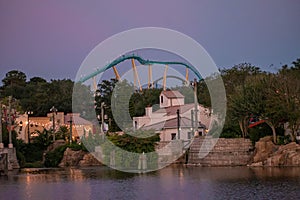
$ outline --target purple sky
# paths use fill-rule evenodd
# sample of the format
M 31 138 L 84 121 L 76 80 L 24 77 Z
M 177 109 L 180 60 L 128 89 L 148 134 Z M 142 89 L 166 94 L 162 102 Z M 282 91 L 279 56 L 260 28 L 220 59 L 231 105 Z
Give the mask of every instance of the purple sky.
M 137 0 L 133 1 L 59 0 L 50 0 L 46 1 L 36 0 L 0 0 L 0 79 L 2 80 L 6 73 L 11 70 L 16 69 L 23 71 L 30 78 L 38 75 L 48 80 L 55 79 L 70 78 L 74 80 L 75 75 L 83 60 L 96 45 L 110 36 L 119 32 L 138 27 L 153 26 L 169 28 L 179 31 L 195 39 L 206 49 L 219 67 L 229 67 L 242 62 L 249 62 L 266 70 L 274 71 L 283 64 L 288 64 L 300 57 L 300 28 L 299 24 L 300 14 L 300 1 L 294 0 L 267 0 L 263 1 L 257 0 L 246 1 L 236 0 L 220 1 L 214 0 L 200 1 L 196 0 L 184 1 L 170 0 L 166 1 L 156 0 L 147 1 Z

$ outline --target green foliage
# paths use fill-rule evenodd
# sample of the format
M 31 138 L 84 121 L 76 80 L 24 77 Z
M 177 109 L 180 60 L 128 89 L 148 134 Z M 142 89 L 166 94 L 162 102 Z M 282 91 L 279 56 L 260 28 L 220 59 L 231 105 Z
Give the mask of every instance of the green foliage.
M 147 162 L 148 168 L 153 168 L 157 167 L 157 161 L 158 157 L 155 151 L 155 147 L 156 143 L 160 140 L 159 134 L 154 133 L 154 131 L 151 130 L 147 131 L 128 132 L 122 135 L 112 134 L 107 135 L 102 137 L 101 135 L 97 134 L 90 135 L 82 139 L 83 144 L 87 147 L 89 151 L 94 151 L 96 146 L 101 146 L 103 155 L 104 163 L 109 164 L 110 162 L 111 155 L 114 151 L 116 166 L 128 169 L 136 169 L 138 164 L 139 157 L 142 152 L 147 153 Z
M 37 146 L 42 150 L 45 150 L 52 142 L 52 138 L 49 137 L 52 135 L 52 132 L 48 130 L 45 129 L 41 132 L 37 130 L 36 133 L 39 135 L 35 137 L 34 136 L 32 143 L 33 143 Z
M 58 167 L 58 166 L 62 159 L 65 151 L 68 147 L 69 148 L 74 151 L 78 151 L 82 150 L 83 151 L 87 151 L 87 150 L 84 145 L 75 143 L 71 143 L 73 144 L 68 144 L 58 147 L 55 149 L 51 151 L 46 153 L 45 158 L 44 165 L 47 167 Z
M 7 128 L 7 124 L 6 123 L 2 123 L 2 142 L 3 142 L 5 147 L 8 147 L 9 139 L 9 132 Z M 16 131 L 13 130 L 12 133 L 12 144 L 15 146 L 17 143 L 17 135 Z
M 272 131 L 270 127 L 265 123 L 263 123 L 259 125 L 254 127 L 249 130 L 249 136 L 248 136 L 249 138 L 252 142 L 254 145 L 260 138 L 270 135 L 272 135 Z
M 225 122 L 225 125 L 224 125 L 222 133 L 220 134 L 220 138 L 237 138 L 241 137 L 240 129 L 239 128 L 237 123 L 229 125 L 229 124 Z
M 47 167 L 57 167 L 58 165 L 61 161 L 63 157 L 64 151 L 66 150 L 67 146 L 65 145 L 63 146 L 61 146 L 57 148 L 52 151 L 48 152 L 45 156 L 45 160 L 44 165 Z
M 50 108 L 54 105 L 58 110 L 58 111 L 68 113 L 72 112 L 72 98 L 74 82 L 70 79 L 56 80 L 52 80 L 48 82 L 44 79 L 40 77 L 34 77 L 30 79 L 30 81 L 26 82 L 26 76 L 23 72 L 12 70 L 6 74 L 6 77 L 2 80 L 3 84 L 1 90 L 0 97 L 4 98 L 10 95 L 19 100 L 21 107 L 25 110 L 29 110 L 33 111 L 33 116 L 44 116 L 48 113 Z M 92 96 L 89 89 L 85 86 L 80 87 L 82 93 L 84 93 L 84 98 L 80 100 L 83 101 L 79 104 L 86 107 L 86 102 L 82 100 L 88 99 L 88 96 Z M 84 115 L 84 110 L 79 108 L 80 113 Z M 78 90 L 75 91 L 78 92 Z
M 159 104 L 159 96 L 162 90 L 153 88 L 154 89 L 143 89 L 143 91 L 141 92 L 135 93 L 131 96 L 129 104 L 129 108 L 130 116 L 132 117 L 137 116 L 141 116 L 145 115 L 145 107 L 152 106 Z
M 21 167 L 37 166 L 41 166 L 41 165 L 43 158 L 43 153 L 52 142 L 49 137 L 49 133 L 46 129 L 42 132 L 37 131 L 38 135 L 38 136 L 33 139 L 29 145 L 25 143 L 21 140 L 17 140 L 15 144 L 14 145 L 16 148 L 17 156 L 19 163 Z
M 228 104 L 226 126 L 234 125 L 238 121 L 243 136 L 246 137 L 249 133 L 248 126 L 250 117 L 254 116 L 265 121 L 271 127 L 274 140 L 276 143 L 277 128 L 285 122 L 289 122 L 290 127 L 295 136 L 295 132 L 300 126 L 299 122 L 300 118 L 300 106 L 299 102 L 300 96 L 300 71 L 298 67 L 298 62 L 295 62 L 293 67 L 284 66 L 277 74 L 270 74 L 260 71 L 259 68 L 246 64 L 239 65 L 230 69 L 221 70 L 227 94 Z M 264 134 L 253 132 L 254 129 L 249 131 L 253 134 L 248 136 L 254 141 L 265 135 Z
M 26 83 L 26 77 L 25 73 L 22 72 L 17 70 L 14 70 L 7 72 L 5 78 L 2 80 L 3 84 L 1 95 L 3 97 L 9 96 L 13 96 L 15 98 L 19 99 L 25 94 L 24 87 Z
M 97 94 L 95 98 L 96 103 L 96 111 L 97 115 L 101 116 L 101 103 L 103 102 L 105 105 L 104 109 L 107 116 L 111 121 L 109 128 L 109 131 L 113 132 L 121 130 L 119 126 L 126 127 L 132 127 L 131 117 L 136 116 L 141 116 L 145 114 L 145 107 L 154 105 L 159 103 L 159 96 L 162 89 L 145 89 L 141 92 L 134 92 L 133 86 L 129 84 L 126 80 L 118 82 L 114 79 L 109 80 L 111 81 L 106 80 L 102 81 L 98 86 Z M 117 124 L 116 122 L 122 122 L 122 124 Z M 112 112 L 114 108 L 114 117 Z
M 43 149 L 39 146 L 33 143 L 28 144 L 22 143 L 23 144 L 19 144 L 19 147 L 18 145 L 17 150 L 25 157 L 25 161 L 26 163 L 31 162 L 41 161 L 43 157 L 43 155 L 44 149 Z
M 155 144 L 160 141 L 160 139 L 159 134 L 155 134 L 154 131 L 149 130 L 151 131 L 139 131 L 132 133 L 133 132 L 128 132 L 122 135 L 109 135 L 108 138 L 113 144 L 123 149 L 124 150 L 131 152 L 140 153 L 146 153 L 155 151 Z
M 84 145 L 82 144 L 74 143 L 70 143 L 72 144 L 69 144 L 66 146 L 74 151 L 80 151 L 80 150 L 88 152 L 86 151 L 88 151 Z
M 21 168 L 25 166 L 26 163 L 26 159 L 24 155 L 23 156 L 23 152 L 22 154 L 20 150 L 17 150 L 16 153 L 17 159 Z
M 284 145 L 290 143 L 292 141 L 290 135 L 285 135 L 287 136 L 278 136 L 278 143 L 276 144 L 280 145 Z
M 55 138 L 56 140 L 61 139 L 65 140 L 66 139 L 68 138 L 70 133 L 69 134 L 69 130 L 67 126 L 60 126 L 59 129 L 55 134 Z

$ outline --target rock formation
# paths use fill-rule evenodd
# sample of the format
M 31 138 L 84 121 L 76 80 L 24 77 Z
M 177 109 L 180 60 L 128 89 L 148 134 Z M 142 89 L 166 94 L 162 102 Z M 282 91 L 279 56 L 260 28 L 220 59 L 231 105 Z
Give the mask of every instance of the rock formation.
M 255 146 L 256 146 L 256 150 L 255 155 L 253 159 L 253 163 L 249 166 L 270 166 L 274 167 L 279 166 L 300 166 L 300 145 L 294 142 L 284 145 L 278 146 L 273 144 L 272 139 L 271 137 L 264 137 L 257 142 Z
M 81 166 L 98 166 L 102 164 L 92 155 L 93 154 L 81 150 L 75 151 L 69 148 L 67 148 L 64 153 L 63 158 L 60 163 L 59 166 L 60 167 L 64 167 Z

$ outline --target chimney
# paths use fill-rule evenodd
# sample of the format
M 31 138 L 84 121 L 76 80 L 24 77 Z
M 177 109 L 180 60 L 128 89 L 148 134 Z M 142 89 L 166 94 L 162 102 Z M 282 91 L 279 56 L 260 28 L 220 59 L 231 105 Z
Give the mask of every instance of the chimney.
M 152 106 L 150 107 L 146 107 L 145 110 L 146 116 L 149 116 L 149 118 L 152 114 Z

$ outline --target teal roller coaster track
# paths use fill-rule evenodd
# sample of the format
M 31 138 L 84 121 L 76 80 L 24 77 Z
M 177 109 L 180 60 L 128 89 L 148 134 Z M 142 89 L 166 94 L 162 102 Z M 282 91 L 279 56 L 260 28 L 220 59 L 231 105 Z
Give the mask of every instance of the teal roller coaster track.
M 78 82 L 82 83 L 88 80 L 109 69 L 126 60 L 132 59 L 136 60 L 142 65 L 151 65 L 155 64 L 170 65 L 180 65 L 184 66 L 192 71 L 196 75 L 199 80 L 203 79 L 197 69 L 193 66 L 182 62 L 178 62 L 160 61 L 146 60 L 136 55 L 124 55 L 116 59 L 102 68 L 100 69 L 98 69 L 94 72 L 81 78 L 80 78 Z

